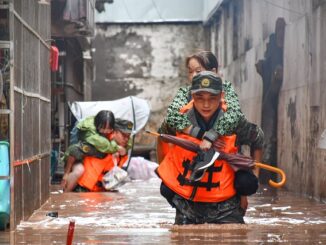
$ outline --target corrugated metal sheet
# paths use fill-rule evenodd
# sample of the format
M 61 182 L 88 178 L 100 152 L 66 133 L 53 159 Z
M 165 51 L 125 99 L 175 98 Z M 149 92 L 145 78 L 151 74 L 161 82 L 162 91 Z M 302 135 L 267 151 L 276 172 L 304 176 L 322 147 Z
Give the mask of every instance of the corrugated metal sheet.
M 111 4 L 105 3 L 105 11 L 101 13 L 96 12 L 96 17 L 95 19 L 97 23 L 147 23 L 182 22 L 207 21 L 221 4 L 224 0 L 140 0 L 116 0 Z

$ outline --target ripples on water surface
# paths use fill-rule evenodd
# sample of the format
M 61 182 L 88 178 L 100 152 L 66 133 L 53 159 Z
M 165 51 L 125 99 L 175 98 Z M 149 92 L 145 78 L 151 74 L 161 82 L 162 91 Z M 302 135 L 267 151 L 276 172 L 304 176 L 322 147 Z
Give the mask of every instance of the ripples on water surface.
M 159 194 L 160 181 L 156 178 L 148 181 L 136 181 L 128 183 L 115 193 L 62 193 L 58 191 L 53 191 L 50 199 L 41 209 L 36 211 L 29 220 L 21 223 L 12 237 L 16 244 L 65 244 L 65 240 L 69 221 L 74 218 L 76 225 L 73 244 L 181 244 L 185 243 L 194 244 L 201 243 L 228 244 L 269 243 L 300 244 L 326 244 L 326 212 L 325 205 L 308 199 L 298 197 L 284 191 L 272 192 L 267 188 L 263 188 L 260 192 L 249 198 L 249 207 L 245 219 L 246 225 L 197 225 L 173 226 L 175 212 Z M 52 218 L 45 215 L 51 211 L 58 211 L 58 218 Z

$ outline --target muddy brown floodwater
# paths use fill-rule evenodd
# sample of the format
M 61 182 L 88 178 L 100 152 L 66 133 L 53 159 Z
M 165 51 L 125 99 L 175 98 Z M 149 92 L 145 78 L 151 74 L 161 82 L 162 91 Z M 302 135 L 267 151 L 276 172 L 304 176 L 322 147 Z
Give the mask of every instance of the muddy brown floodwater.
M 93 193 L 64 193 L 54 189 L 49 200 L 26 221 L 21 222 L 15 232 L 1 234 L 10 235 L 12 244 L 65 244 L 69 221 L 75 219 L 75 229 L 73 244 L 267 244 L 326 244 L 326 205 L 309 199 L 296 196 L 283 190 L 274 191 L 267 187 L 261 187 L 260 192 L 249 198 L 249 207 L 245 219 L 246 225 L 195 225 L 177 226 L 173 225 L 175 212 L 159 194 L 160 181 L 156 178 L 146 181 L 136 181 L 130 182 L 121 187 L 119 192 Z M 58 217 L 47 217 L 48 212 L 58 212 Z M 7 240 L 0 238 L 0 243 Z

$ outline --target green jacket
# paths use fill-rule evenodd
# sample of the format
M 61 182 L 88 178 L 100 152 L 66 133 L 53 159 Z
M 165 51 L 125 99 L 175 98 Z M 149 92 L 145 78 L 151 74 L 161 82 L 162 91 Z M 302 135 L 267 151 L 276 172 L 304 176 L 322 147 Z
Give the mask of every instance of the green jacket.
M 92 145 L 99 151 L 103 153 L 114 153 L 118 151 L 118 145 L 114 140 L 110 141 L 105 137 L 102 136 L 98 133 L 94 124 L 94 117 L 88 117 L 82 121 L 77 124 L 77 128 L 78 128 L 80 133 L 79 136 L 79 140 L 83 141 Z

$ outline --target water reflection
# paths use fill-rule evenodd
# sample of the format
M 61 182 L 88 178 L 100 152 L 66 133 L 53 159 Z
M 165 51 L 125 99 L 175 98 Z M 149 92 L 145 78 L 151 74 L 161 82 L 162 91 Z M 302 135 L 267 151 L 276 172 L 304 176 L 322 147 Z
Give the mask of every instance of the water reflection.
M 321 244 L 326 243 L 326 214 L 325 205 L 308 199 L 299 197 L 284 191 L 277 191 L 264 188 L 257 194 L 249 198 L 249 207 L 245 219 L 246 225 L 214 225 L 210 224 L 179 226 L 173 225 L 175 212 L 159 194 L 159 187 L 160 181 L 156 179 L 145 181 L 137 181 L 124 185 L 117 193 L 62 193 L 53 190 L 50 200 L 27 221 L 21 223 L 13 234 L 13 244 L 65 244 L 69 220 L 74 219 L 76 223 L 74 238 L 74 244 L 190 244 L 207 243 L 222 244 L 274 243 L 309 244 Z M 58 212 L 58 218 L 46 216 L 50 212 Z

